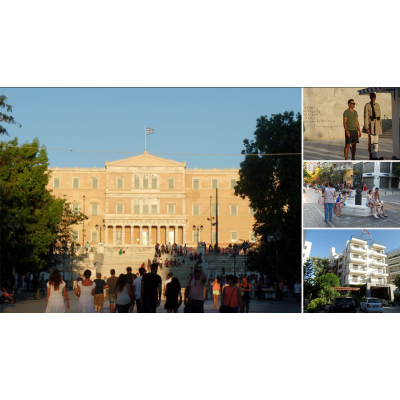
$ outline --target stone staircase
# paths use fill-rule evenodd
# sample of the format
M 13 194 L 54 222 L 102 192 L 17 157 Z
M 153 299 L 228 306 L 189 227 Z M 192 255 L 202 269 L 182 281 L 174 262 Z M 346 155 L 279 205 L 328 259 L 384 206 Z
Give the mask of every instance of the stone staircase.
M 393 137 L 392 132 L 392 128 L 391 126 L 389 127 L 385 130 L 383 132 L 381 136 L 379 137 L 382 138 L 389 138 L 391 139 Z

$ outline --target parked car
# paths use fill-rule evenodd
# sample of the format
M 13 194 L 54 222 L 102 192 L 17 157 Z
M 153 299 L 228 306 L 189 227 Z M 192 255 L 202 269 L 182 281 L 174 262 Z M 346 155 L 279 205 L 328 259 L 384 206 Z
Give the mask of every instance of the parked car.
M 375 312 L 383 313 L 383 309 L 381 301 L 377 298 L 370 297 L 366 297 L 364 301 L 360 303 L 360 310 L 368 313 Z
M 308 187 L 312 187 L 314 185 L 310 184 L 309 183 Z
M 345 296 L 341 296 L 336 298 L 335 302 L 330 308 L 330 312 L 335 313 L 356 313 L 356 306 L 354 301 L 352 297 Z

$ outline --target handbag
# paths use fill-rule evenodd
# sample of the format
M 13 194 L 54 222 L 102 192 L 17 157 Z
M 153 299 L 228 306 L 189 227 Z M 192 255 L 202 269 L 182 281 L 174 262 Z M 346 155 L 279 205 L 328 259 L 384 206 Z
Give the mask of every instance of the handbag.
M 325 201 L 323 196 L 320 196 L 318 200 L 318 204 L 320 205 L 324 205 Z
M 230 307 L 229 306 L 234 293 L 235 293 L 237 289 L 235 288 L 237 287 L 235 287 L 232 293 L 229 301 L 227 306 L 223 304 L 221 304 L 219 311 L 221 313 L 227 313 Z

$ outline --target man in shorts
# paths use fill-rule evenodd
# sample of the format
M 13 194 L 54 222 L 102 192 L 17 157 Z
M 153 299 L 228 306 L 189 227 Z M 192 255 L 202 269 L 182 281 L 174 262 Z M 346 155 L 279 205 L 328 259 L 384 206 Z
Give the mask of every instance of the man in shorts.
M 361 137 L 361 132 L 358 119 L 358 114 L 355 109 L 355 103 L 353 99 L 349 99 L 348 104 L 349 108 L 343 112 L 343 123 L 345 130 L 345 141 L 344 156 L 345 160 L 347 160 L 349 149 L 351 144 L 352 160 L 355 160 L 356 145 L 359 141 L 359 137 Z
M 116 300 L 115 289 L 118 279 L 119 278 L 115 276 L 115 270 L 111 269 L 110 273 L 111 277 L 107 279 L 107 286 L 109 295 L 110 307 L 110 313 L 114 313 L 114 307 Z
M 97 273 L 97 279 L 93 280 L 96 285 L 95 289 L 94 302 L 95 312 L 100 313 L 104 302 L 104 289 L 106 285 L 106 282 L 102 279 L 100 278 L 102 277 L 101 273 Z

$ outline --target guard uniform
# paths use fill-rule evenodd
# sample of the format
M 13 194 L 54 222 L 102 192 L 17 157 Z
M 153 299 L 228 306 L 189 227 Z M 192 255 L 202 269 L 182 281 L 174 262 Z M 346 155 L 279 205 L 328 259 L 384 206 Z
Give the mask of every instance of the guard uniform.
M 372 107 L 371 102 L 368 102 L 364 108 L 364 129 L 369 129 L 371 137 L 371 142 L 373 149 L 373 158 L 377 158 L 379 136 L 382 135 L 382 125 L 381 110 L 379 104 L 375 102 L 373 105 L 375 113 L 375 117 Z

